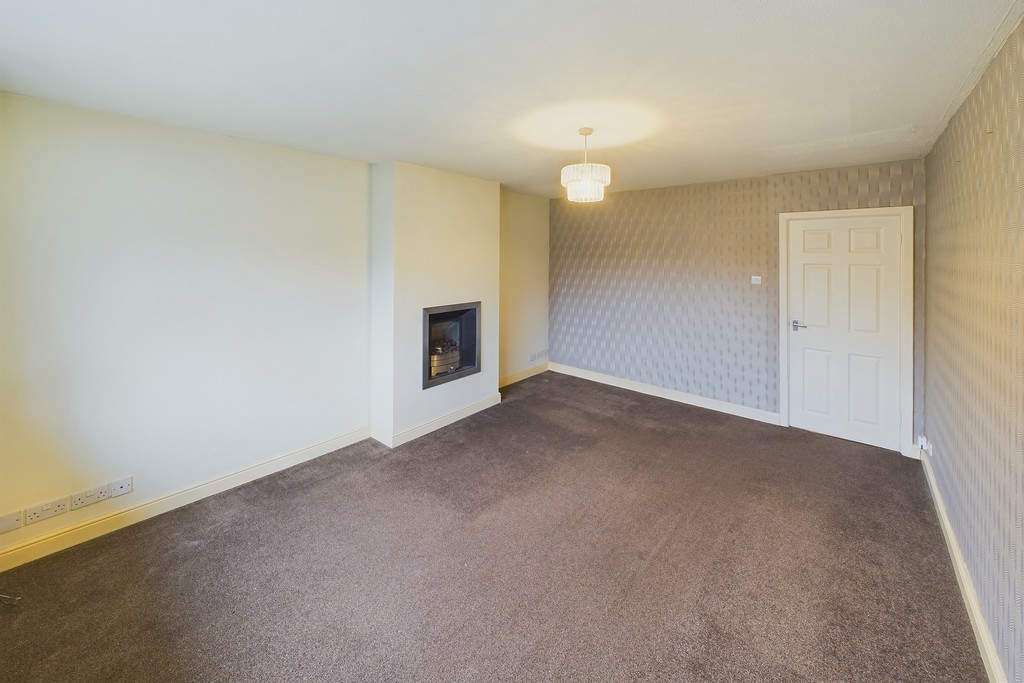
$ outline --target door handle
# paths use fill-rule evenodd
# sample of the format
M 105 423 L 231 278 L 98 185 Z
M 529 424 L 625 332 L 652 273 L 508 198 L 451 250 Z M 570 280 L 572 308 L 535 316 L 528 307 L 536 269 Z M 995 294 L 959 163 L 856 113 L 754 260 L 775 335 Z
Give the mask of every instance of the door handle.
M 792 329 L 795 333 L 800 328 L 805 328 L 808 326 L 803 324 L 799 323 L 799 321 L 794 319 L 792 322 Z

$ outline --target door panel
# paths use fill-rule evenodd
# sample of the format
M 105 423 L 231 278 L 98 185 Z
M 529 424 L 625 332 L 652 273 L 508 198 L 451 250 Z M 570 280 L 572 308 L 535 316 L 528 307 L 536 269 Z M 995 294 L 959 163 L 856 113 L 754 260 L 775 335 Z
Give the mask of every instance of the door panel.
M 805 294 L 803 323 L 810 327 L 828 328 L 830 319 L 830 307 L 832 299 L 831 286 L 831 265 L 814 264 L 804 266 L 803 290 Z
M 850 420 L 868 425 L 878 425 L 880 406 L 880 383 L 879 372 L 881 365 L 881 359 L 874 357 L 855 354 L 851 354 L 849 366 L 849 392 Z
M 880 253 L 882 250 L 882 230 L 875 228 L 854 228 L 849 231 L 849 236 L 850 244 L 849 249 L 850 253 Z
M 832 253 L 831 242 L 832 235 L 831 231 L 824 231 L 806 230 L 803 235 L 804 243 L 804 251 L 807 253 Z
M 830 352 L 818 349 L 804 349 L 803 358 L 803 405 L 806 412 L 822 415 L 828 415 L 830 411 L 829 401 L 831 393 L 830 384 Z
M 849 294 L 850 301 L 849 312 L 849 329 L 853 332 L 871 333 L 876 334 L 880 332 L 881 295 L 881 267 L 876 265 L 850 265 L 850 280 Z

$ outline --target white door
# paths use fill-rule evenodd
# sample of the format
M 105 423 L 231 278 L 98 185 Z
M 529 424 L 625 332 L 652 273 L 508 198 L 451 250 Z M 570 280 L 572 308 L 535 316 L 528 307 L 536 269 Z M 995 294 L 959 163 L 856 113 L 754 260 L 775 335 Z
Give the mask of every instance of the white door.
M 909 329 L 912 338 L 912 207 L 784 214 L 780 226 L 788 246 L 788 265 L 781 297 L 786 297 L 785 342 L 782 353 L 788 353 L 788 417 L 792 426 L 895 450 L 906 450 L 910 443 L 912 391 L 906 380 L 911 377 L 906 336 Z

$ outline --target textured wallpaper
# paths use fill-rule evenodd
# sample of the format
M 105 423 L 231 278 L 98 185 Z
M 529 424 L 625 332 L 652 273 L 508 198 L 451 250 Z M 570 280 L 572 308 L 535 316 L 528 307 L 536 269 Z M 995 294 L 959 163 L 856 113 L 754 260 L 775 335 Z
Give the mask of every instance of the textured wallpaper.
M 924 161 L 915 160 L 713 183 L 610 194 L 604 203 L 589 205 L 552 200 L 550 230 L 549 355 L 554 362 L 772 412 L 779 411 L 778 312 L 778 216 L 780 212 L 914 205 L 918 252 L 924 247 Z M 915 422 L 921 419 L 920 391 L 915 391 Z M 918 285 L 916 307 L 923 311 L 923 286 Z M 918 363 L 917 388 L 923 387 L 923 363 Z M 762 285 L 750 285 L 750 276 L 761 275 Z M 924 271 L 916 267 L 919 284 Z
M 1024 35 L 1024 29 L 1019 25 L 927 157 L 928 225 L 926 364 L 927 377 L 925 430 L 933 444 L 933 468 L 986 617 L 1010 681 L 1024 681 L 1024 560 L 1024 284 Z
M 766 180 L 758 179 L 612 194 L 600 205 L 574 205 L 554 200 L 550 224 L 549 357 L 554 362 L 762 409 L 773 410 L 778 387 L 771 356 L 777 344 L 769 303 L 777 287 L 767 263 L 773 247 Z M 757 288 L 748 283 L 751 274 L 763 274 L 765 283 Z

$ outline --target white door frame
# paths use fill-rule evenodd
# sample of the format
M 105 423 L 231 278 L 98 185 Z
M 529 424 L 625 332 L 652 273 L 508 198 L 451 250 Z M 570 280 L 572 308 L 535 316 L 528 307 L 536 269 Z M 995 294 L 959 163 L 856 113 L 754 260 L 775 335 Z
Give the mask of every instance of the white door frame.
M 900 427 L 900 453 L 909 457 L 916 457 L 913 441 L 914 350 L 913 345 L 914 299 L 913 291 L 914 279 L 914 206 L 821 211 L 779 213 L 779 220 L 779 397 L 780 425 L 790 427 L 789 392 L 789 282 L 788 274 L 789 257 L 789 222 L 796 219 L 869 216 L 895 216 L 901 218 L 900 275 L 900 362 L 899 383 Z

